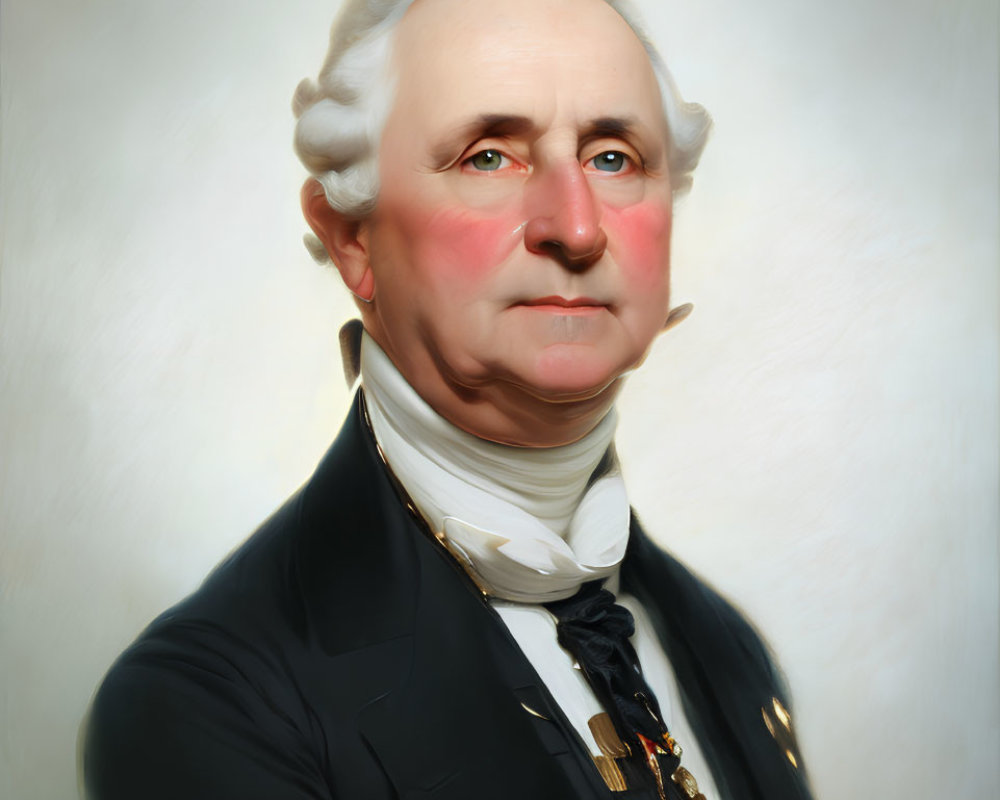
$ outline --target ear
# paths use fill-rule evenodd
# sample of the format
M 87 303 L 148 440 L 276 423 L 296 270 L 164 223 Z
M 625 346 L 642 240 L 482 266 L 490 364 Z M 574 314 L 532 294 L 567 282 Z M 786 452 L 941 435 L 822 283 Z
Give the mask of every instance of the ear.
M 369 259 L 367 234 L 362 220 L 349 217 L 330 207 L 320 184 L 311 178 L 304 183 L 301 194 L 301 200 L 304 216 L 313 231 L 323 244 L 347 287 L 355 296 L 364 301 L 371 301 L 374 295 L 374 281 Z

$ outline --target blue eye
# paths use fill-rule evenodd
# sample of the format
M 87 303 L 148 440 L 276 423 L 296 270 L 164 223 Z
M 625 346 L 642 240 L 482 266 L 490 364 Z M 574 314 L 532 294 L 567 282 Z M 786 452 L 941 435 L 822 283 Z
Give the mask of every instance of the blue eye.
M 487 149 L 473 155 L 465 162 L 472 165 L 473 168 L 480 171 L 496 171 L 503 165 L 504 157 L 498 150 Z
M 623 170 L 628 162 L 628 158 L 624 153 L 617 151 L 606 151 L 595 157 L 591 160 L 594 166 L 598 170 L 608 172 L 619 172 Z

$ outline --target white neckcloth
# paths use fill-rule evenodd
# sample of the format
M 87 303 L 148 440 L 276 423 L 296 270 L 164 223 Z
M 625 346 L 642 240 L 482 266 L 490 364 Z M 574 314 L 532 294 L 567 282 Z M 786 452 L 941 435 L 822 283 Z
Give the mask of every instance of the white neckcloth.
M 556 448 L 521 448 L 495 444 L 463 432 L 439 416 L 412 389 L 378 345 L 365 332 L 361 345 L 361 373 L 369 416 L 375 437 L 394 473 L 429 525 L 445 535 L 492 592 L 491 604 L 590 752 L 602 755 L 587 722 L 604 710 L 571 657 L 556 641 L 556 619 L 541 603 L 573 595 L 580 583 L 607 576 L 606 586 L 634 616 L 636 632 L 631 640 L 672 734 L 684 747 L 683 763 L 699 781 L 700 791 L 711 800 L 719 797 L 706 763 L 684 715 L 674 673 L 641 604 L 630 595 L 618 593 L 618 568 L 628 540 L 629 506 L 616 458 L 610 470 L 589 484 L 591 477 L 612 443 L 617 417 L 613 410 L 581 441 Z

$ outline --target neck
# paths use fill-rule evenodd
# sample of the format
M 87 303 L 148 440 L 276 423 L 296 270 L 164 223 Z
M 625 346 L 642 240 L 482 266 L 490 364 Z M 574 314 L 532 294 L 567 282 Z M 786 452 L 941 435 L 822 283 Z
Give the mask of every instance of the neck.
M 560 395 L 556 398 L 536 394 L 516 383 L 500 379 L 473 386 L 466 385 L 450 379 L 438 363 L 408 363 L 389 347 L 366 334 L 389 359 L 420 398 L 451 424 L 475 437 L 500 444 L 531 448 L 557 447 L 578 441 L 595 429 L 611 410 L 623 382 L 621 378 L 600 389 L 575 396 Z
M 473 389 L 459 386 L 439 385 L 439 392 L 429 392 L 433 401 L 448 398 L 449 403 L 438 402 L 433 405 L 447 410 L 446 417 L 453 425 L 480 438 L 506 445 L 529 448 L 550 448 L 571 444 L 588 435 L 611 410 L 619 387 L 615 385 L 594 396 L 576 399 L 565 399 L 555 402 L 528 394 L 520 387 L 504 383 L 497 383 Z

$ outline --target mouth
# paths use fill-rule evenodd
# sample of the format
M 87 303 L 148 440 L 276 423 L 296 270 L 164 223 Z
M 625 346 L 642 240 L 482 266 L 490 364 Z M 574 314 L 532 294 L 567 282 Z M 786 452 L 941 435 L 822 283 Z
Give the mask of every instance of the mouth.
M 568 299 L 560 296 L 547 296 L 517 303 L 516 306 L 523 307 L 538 311 L 567 315 L 577 315 L 594 314 L 604 310 L 608 307 L 606 303 L 587 297 L 580 297 Z

